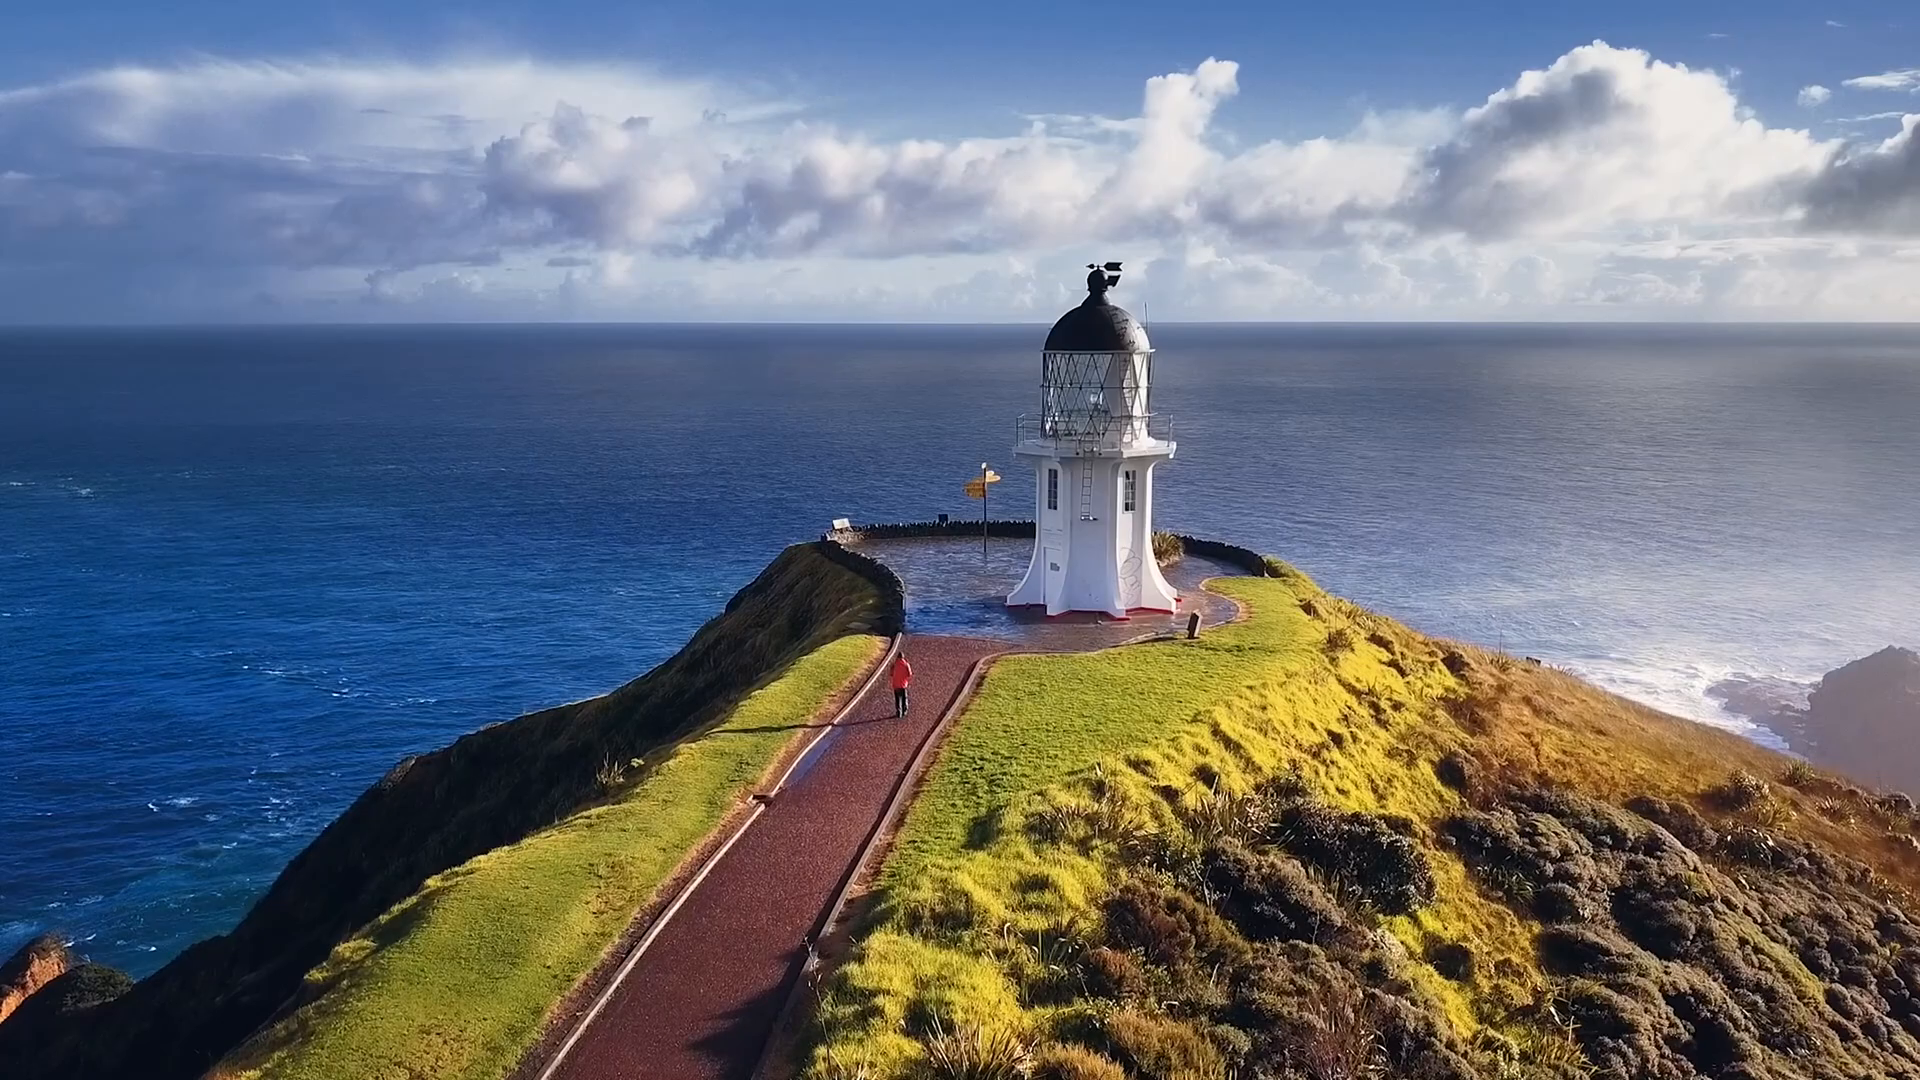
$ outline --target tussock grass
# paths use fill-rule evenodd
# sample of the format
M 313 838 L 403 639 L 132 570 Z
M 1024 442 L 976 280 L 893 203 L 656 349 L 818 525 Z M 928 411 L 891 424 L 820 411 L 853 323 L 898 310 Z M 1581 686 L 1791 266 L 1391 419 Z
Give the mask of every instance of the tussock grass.
M 748 697 L 715 729 L 602 779 L 616 788 L 605 803 L 573 814 L 553 827 L 444 871 L 339 947 L 306 980 L 311 1003 L 240 1048 L 213 1075 L 252 1080 L 357 1080 L 370 1077 L 482 1078 L 504 1076 L 539 1035 L 545 1014 L 593 966 L 685 857 L 744 799 L 812 719 L 859 680 L 884 648 L 885 639 L 863 634 L 831 642 L 803 658 L 782 677 Z

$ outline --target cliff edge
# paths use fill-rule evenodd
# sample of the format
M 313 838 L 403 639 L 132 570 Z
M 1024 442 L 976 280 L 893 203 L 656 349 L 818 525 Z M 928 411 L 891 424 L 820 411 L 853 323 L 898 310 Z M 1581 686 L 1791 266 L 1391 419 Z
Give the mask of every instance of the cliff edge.
M 338 944 L 442 871 L 527 836 L 597 798 L 604 770 L 715 724 L 745 697 L 813 649 L 850 633 L 897 633 L 904 613 L 899 582 L 885 569 L 832 543 L 818 542 L 788 547 L 667 662 L 604 696 L 537 712 L 475 731 L 440 750 L 403 759 L 296 856 L 233 932 L 196 943 L 150 977 L 135 983 L 119 972 L 82 963 L 40 987 L 0 1027 L 0 1076 L 180 1080 L 196 1077 L 262 1025 L 298 1005 L 304 978 Z

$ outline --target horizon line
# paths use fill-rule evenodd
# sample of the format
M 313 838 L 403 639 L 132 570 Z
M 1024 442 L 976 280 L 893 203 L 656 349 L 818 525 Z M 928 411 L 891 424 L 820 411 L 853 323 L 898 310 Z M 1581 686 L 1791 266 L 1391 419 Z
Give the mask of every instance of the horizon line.
M 845 328 L 850 327 L 950 329 L 1045 328 L 1054 320 L 1019 321 L 835 320 L 723 319 L 695 320 L 447 320 L 379 320 L 281 321 L 259 320 L 122 322 L 18 323 L 0 322 L 0 334 L 25 331 L 87 331 L 464 328 Z M 1920 328 L 1920 317 L 1908 319 L 1530 319 L 1235 319 L 1155 320 L 1154 327 L 1504 327 L 1527 328 L 1599 327 L 1787 327 Z

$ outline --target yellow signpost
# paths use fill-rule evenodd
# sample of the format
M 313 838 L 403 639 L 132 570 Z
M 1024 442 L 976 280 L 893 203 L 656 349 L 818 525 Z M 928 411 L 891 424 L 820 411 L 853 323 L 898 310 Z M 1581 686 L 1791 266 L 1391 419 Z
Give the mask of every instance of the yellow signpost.
M 982 462 L 980 476 L 968 481 L 965 486 L 965 491 L 968 497 L 982 500 L 982 525 L 983 559 L 988 553 L 988 518 L 987 513 L 989 485 L 1000 482 L 1001 476 L 989 467 L 988 463 Z

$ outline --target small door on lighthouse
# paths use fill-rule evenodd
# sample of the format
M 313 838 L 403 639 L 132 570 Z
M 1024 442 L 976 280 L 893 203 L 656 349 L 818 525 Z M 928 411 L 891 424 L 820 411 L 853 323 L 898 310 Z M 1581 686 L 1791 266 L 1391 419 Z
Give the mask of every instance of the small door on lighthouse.
M 1061 549 L 1054 547 L 1044 547 L 1043 553 L 1045 576 L 1045 602 L 1049 612 L 1060 609 L 1065 579 L 1064 566 Z

